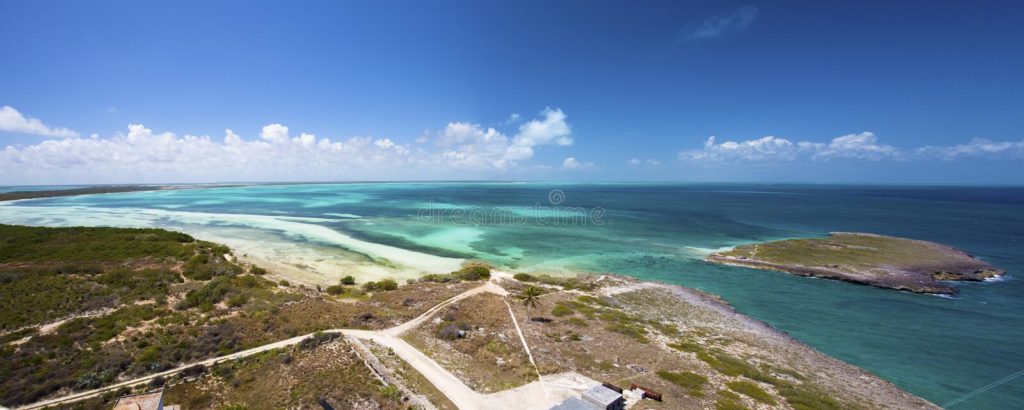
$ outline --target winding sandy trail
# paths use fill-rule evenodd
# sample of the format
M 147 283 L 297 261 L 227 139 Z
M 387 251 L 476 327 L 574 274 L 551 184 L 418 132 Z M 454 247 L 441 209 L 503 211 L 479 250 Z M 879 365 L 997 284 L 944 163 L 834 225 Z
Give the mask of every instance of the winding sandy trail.
M 502 295 L 508 295 L 507 291 L 491 281 L 487 281 L 484 285 L 470 289 L 438 304 L 432 307 L 418 317 L 397 326 L 387 329 L 382 332 L 392 336 L 398 336 L 412 329 L 417 327 L 436 313 L 445 307 L 455 302 L 486 292 Z
M 460 409 L 469 409 L 486 408 L 485 404 L 482 400 L 482 395 L 472 390 L 447 370 L 399 337 L 390 335 L 383 332 L 352 330 L 343 330 L 342 334 L 355 338 L 369 340 L 390 349 L 413 368 L 427 379 L 453 403 Z
M 379 331 L 352 329 L 333 329 L 320 332 L 341 334 L 347 337 L 373 341 L 392 350 L 403 360 L 420 373 L 460 409 L 516 408 L 521 410 L 548 409 L 567 398 L 577 394 L 599 383 L 575 372 L 570 372 L 547 376 L 547 381 L 539 380 L 517 388 L 486 395 L 474 391 L 453 374 L 400 337 L 404 333 L 419 326 L 445 307 L 461 300 L 486 292 L 507 297 L 508 292 L 493 281 L 506 275 L 498 275 L 483 285 L 467 290 L 432 307 L 416 318 L 391 328 Z M 18 409 L 38 409 L 85 400 L 125 387 L 146 383 L 155 378 L 173 376 L 195 365 L 209 366 L 226 361 L 236 360 L 271 350 L 295 345 L 316 333 L 310 333 L 230 354 L 184 365 L 165 371 L 91 390 L 29 404 Z M 525 348 L 526 342 L 520 331 L 520 336 Z
M 313 334 L 307 334 L 230 354 L 184 365 L 165 371 L 126 381 L 121 382 L 96 389 L 38 402 L 16 408 L 20 409 L 37 409 L 89 399 L 120 388 L 146 383 L 155 378 L 173 376 L 192 366 L 199 365 L 209 366 L 221 362 L 235 360 L 271 350 L 297 344 Z
M 543 387 L 544 384 L 543 377 L 540 373 L 528 344 L 521 329 L 512 309 L 511 305 L 507 300 L 507 298 L 502 298 L 502 301 L 506 304 L 511 320 L 514 325 L 517 334 L 528 357 L 531 364 L 534 368 L 539 381 Z M 545 388 L 545 395 L 547 392 Z

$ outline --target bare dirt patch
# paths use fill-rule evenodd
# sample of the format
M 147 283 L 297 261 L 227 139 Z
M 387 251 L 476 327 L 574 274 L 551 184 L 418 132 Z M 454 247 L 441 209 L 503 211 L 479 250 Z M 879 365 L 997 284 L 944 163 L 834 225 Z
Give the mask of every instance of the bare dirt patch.
M 520 386 L 535 380 L 536 376 L 519 339 L 505 305 L 500 296 L 485 293 L 461 301 L 441 311 L 430 321 L 405 335 L 404 339 L 449 370 L 474 390 L 481 393 L 490 393 Z

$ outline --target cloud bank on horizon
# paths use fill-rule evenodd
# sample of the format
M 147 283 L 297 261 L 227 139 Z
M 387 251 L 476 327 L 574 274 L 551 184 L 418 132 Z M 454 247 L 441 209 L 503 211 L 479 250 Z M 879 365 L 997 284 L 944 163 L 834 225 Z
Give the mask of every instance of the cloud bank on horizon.
M 531 166 L 524 164 L 533 158 L 536 150 L 548 146 L 568 147 L 573 144 L 572 131 L 564 112 L 556 108 L 543 110 L 537 118 L 521 123 L 512 135 L 475 123 L 451 122 L 435 134 L 411 143 L 398 143 L 389 138 L 352 137 L 339 141 L 306 133 L 293 134 L 288 126 L 276 122 L 263 126 L 258 138 L 246 139 L 227 128 L 223 139 L 187 134 L 180 136 L 172 132 L 155 132 L 142 124 L 130 124 L 127 132 L 104 137 L 93 134 L 85 138 L 67 128 L 49 128 L 37 119 L 25 117 L 12 107 L 4 106 L 2 112 L 13 120 L 0 123 L 0 131 L 62 138 L 21 146 L 8 145 L 0 153 L 0 184 L 175 182 L 429 179 L 480 179 Z M 592 168 L 594 164 L 567 157 L 562 168 L 572 170 Z
M 9 145 L 0 151 L 0 184 L 183 182 L 370 180 L 505 179 L 529 177 L 543 171 L 586 171 L 600 168 L 596 164 L 570 155 L 553 167 L 534 162 L 537 150 L 573 146 L 575 140 L 567 114 L 558 108 L 542 110 L 536 118 L 523 122 L 517 113 L 501 124 L 518 125 L 512 134 L 471 122 L 449 122 L 443 129 L 426 134 L 406 144 L 391 139 L 355 136 L 340 141 L 303 132 L 295 135 L 287 125 L 277 123 L 265 124 L 257 137 L 246 139 L 227 128 L 223 138 L 153 131 L 142 124 L 129 124 L 127 132 L 103 138 L 93 133 L 87 138 L 68 128 L 53 128 L 8 106 L 0 107 L 0 132 L 28 134 L 49 138 L 34 144 Z M 680 167 L 707 164 L 775 163 L 847 161 L 871 162 L 888 161 L 952 161 L 968 158 L 1003 159 L 1024 159 L 1024 142 L 977 139 L 951 146 L 925 146 L 902 149 L 881 142 L 871 131 L 839 136 L 825 142 L 799 141 L 773 136 L 736 141 L 708 137 L 701 148 L 680 150 L 674 160 L 624 158 L 622 169 Z
M 862 132 L 835 137 L 828 142 L 794 141 L 773 136 L 767 136 L 752 140 L 718 142 L 715 136 L 709 137 L 701 149 L 686 150 L 679 153 L 678 157 L 680 161 L 701 162 L 760 162 L 805 160 L 818 161 L 827 161 L 835 159 L 848 159 L 872 161 L 889 160 L 939 160 L 950 161 L 963 158 L 997 158 L 1020 159 L 1024 158 L 1024 141 L 994 141 L 978 138 L 967 143 L 950 146 L 924 146 L 907 150 L 880 143 L 873 132 Z

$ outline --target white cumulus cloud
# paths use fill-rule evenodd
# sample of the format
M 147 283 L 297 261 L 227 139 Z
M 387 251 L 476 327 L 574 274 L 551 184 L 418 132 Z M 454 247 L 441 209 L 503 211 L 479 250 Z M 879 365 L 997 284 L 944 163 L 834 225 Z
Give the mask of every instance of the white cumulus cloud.
M 520 126 L 518 134 L 513 141 L 513 145 L 531 146 L 555 144 L 565 146 L 571 145 L 573 142 L 569 125 L 566 121 L 567 117 L 565 113 L 558 109 L 547 109 L 542 112 L 543 119 L 534 119 Z
M 39 119 L 25 116 L 11 106 L 4 106 L 0 108 L 0 132 L 8 132 L 30 134 L 51 137 L 59 137 L 63 138 L 72 137 L 76 137 L 80 134 L 70 129 L 61 127 L 53 128 L 46 125 Z
M 969 143 L 950 146 L 927 146 L 916 149 L 915 154 L 920 157 L 929 158 L 934 158 L 944 160 L 953 160 L 961 158 L 991 157 L 1024 158 L 1024 140 L 1016 141 L 994 141 L 987 139 L 978 138 L 970 141 Z
M 850 134 L 834 138 L 832 141 L 825 145 L 810 144 L 806 147 L 814 149 L 814 159 L 843 158 L 848 158 L 872 160 L 877 160 L 885 158 L 894 158 L 901 155 L 898 149 L 892 146 L 879 143 L 876 136 L 870 132 L 863 132 L 856 134 Z
M 223 138 L 153 131 L 141 124 L 130 124 L 127 130 L 109 137 L 90 136 L 47 140 L 27 146 L 8 146 L 0 151 L 0 184 L 63 183 L 235 181 L 432 179 L 457 178 L 501 173 L 532 157 L 534 147 L 563 145 L 564 139 L 570 138 L 570 129 L 564 113 L 559 110 L 545 110 L 538 118 L 523 124 L 515 135 L 508 136 L 495 129 L 464 122 L 451 122 L 442 131 L 427 134 L 436 138 L 434 146 L 401 142 L 392 138 L 352 137 L 338 141 L 303 132 L 293 138 L 287 126 L 277 123 L 264 125 L 256 138 L 246 138 L 230 129 L 225 129 Z M 527 155 L 517 150 L 530 150 Z
M 567 115 L 559 109 L 545 109 L 541 114 L 541 118 L 531 120 L 521 125 L 515 135 L 510 137 L 490 127 L 464 122 L 450 122 L 437 139 L 437 145 L 447 148 L 444 154 L 453 163 L 468 165 L 488 164 L 501 169 L 515 166 L 519 162 L 531 159 L 535 153 L 535 148 L 548 145 L 567 146 L 573 143 L 570 126 L 567 121 Z
M 639 166 L 644 165 L 652 167 L 657 167 L 663 164 L 659 161 L 654 159 L 650 159 L 642 160 L 638 158 L 632 158 L 626 162 L 627 164 L 633 166 Z
M 278 123 L 274 123 L 263 126 L 259 137 L 265 140 L 274 143 L 279 143 L 285 141 L 289 138 L 289 128 Z
M 763 137 L 755 140 L 718 142 L 717 137 L 711 136 L 706 140 L 702 149 L 685 151 L 680 153 L 680 159 L 699 161 L 707 161 L 714 162 L 736 160 L 753 161 L 776 160 L 795 160 L 798 149 L 797 145 L 786 139 L 769 136 Z
M 574 157 L 567 157 L 563 162 L 562 168 L 573 170 L 586 169 L 593 168 L 595 165 L 591 162 L 582 162 L 578 160 Z
M 897 158 L 901 156 L 901 151 L 892 146 L 879 143 L 876 136 L 869 132 L 850 134 L 834 138 L 828 142 L 793 141 L 773 136 L 767 136 L 752 140 L 719 142 L 713 135 L 706 140 L 702 149 L 682 151 L 679 155 L 680 160 L 710 162 L 743 161 L 757 162 L 764 161 L 793 161 L 799 159 L 809 159 L 823 161 L 838 158 L 869 160 L 878 160 L 888 158 Z

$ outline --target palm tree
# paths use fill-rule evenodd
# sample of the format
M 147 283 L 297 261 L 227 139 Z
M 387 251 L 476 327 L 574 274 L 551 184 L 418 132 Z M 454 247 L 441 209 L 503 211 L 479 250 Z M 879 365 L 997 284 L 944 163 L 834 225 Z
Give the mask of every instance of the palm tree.
M 530 309 L 535 308 L 540 305 L 540 301 L 539 297 L 544 293 L 542 289 L 534 285 L 530 285 L 521 291 L 515 298 L 521 301 L 527 312 L 527 321 L 530 321 Z

